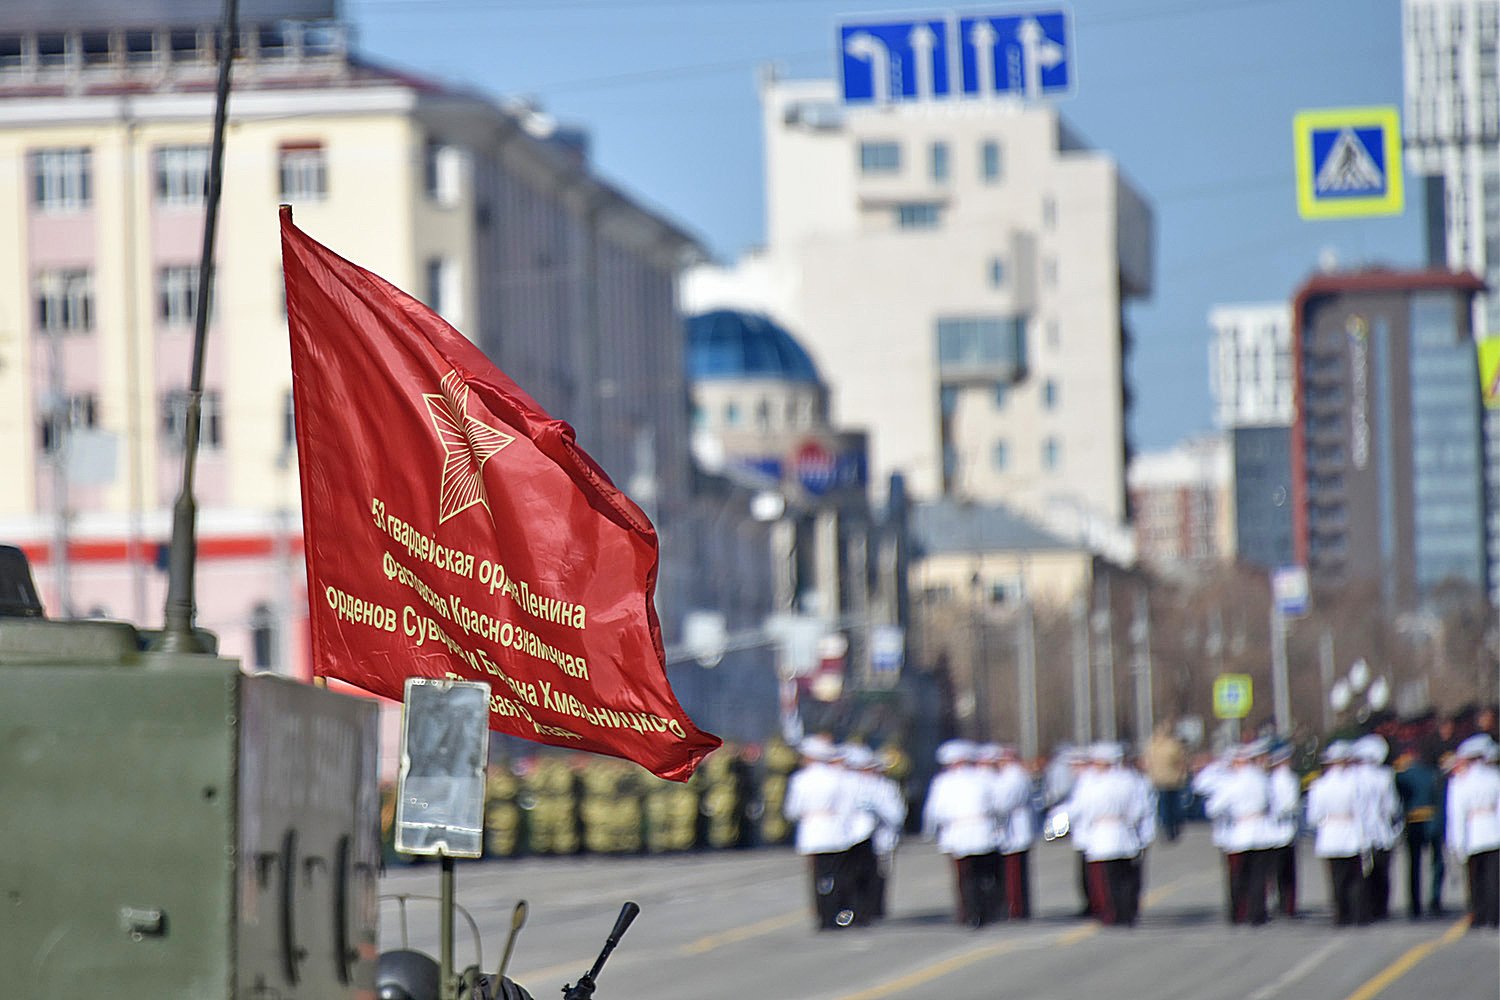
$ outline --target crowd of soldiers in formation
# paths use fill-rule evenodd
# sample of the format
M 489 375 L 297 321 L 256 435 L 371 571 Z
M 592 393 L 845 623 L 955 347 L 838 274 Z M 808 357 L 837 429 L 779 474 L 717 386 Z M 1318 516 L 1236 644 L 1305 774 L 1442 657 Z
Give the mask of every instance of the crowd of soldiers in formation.
M 1404 746 L 1396 750 L 1378 733 L 1329 743 L 1321 753 L 1322 770 L 1305 781 L 1292 767 L 1293 748 L 1264 739 L 1233 746 L 1191 775 L 1190 790 L 1201 802 L 1224 862 L 1227 918 L 1231 924 L 1261 925 L 1271 918 L 1298 918 L 1297 840 L 1310 836 L 1314 856 L 1325 862 L 1335 925 L 1361 925 L 1389 917 L 1392 856 L 1403 840 L 1407 850 L 1408 916 L 1441 915 L 1445 866 L 1462 867 L 1473 927 L 1500 927 L 1500 746 L 1483 731 L 1461 741 L 1438 760 Z M 926 794 L 921 830 L 952 860 L 957 922 L 972 927 L 1031 915 L 1029 854 L 1038 839 L 1068 838 L 1077 855 L 1081 913 L 1107 925 L 1132 925 L 1139 918 L 1144 856 L 1161 829 L 1170 840 L 1177 837 L 1176 789 L 1126 762 L 1125 747 L 1113 742 L 1065 752 L 1050 771 L 1033 775 L 1007 746 L 951 740 L 937 748 L 939 769 Z M 796 824 L 796 849 L 808 857 L 818 929 L 867 925 L 885 914 L 885 885 L 906 814 L 899 790 L 865 748 L 815 736 L 801 743 L 803 764 L 786 785 L 785 816 Z M 1424 856 L 1430 859 L 1430 882 L 1423 878 Z

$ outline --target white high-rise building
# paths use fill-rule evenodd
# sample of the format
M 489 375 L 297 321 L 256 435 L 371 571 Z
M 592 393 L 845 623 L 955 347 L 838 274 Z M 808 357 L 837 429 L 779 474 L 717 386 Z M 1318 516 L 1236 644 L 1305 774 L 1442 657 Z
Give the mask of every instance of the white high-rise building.
M 1289 306 L 1284 303 L 1215 306 L 1207 316 L 1214 333 L 1209 358 L 1215 424 L 1220 430 L 1253 426 L 1289 426 L 1294 414 L 1294 389 L 1291 356 L 1291 316 Z
M 1500 0 L 1403 0 L 1403 44 L 1405 96 L 1404 139 L 1408 169 L 1425 179 L 1423 189 L 1427 214 L 1427 252 L 1429 264 L 1480 274 L 1491 288 L 1500 287 Z M 1475 336 L 1500 332 L 1500 296 L 1483 295 L 1475 298 Z
M 843 106 L 835 82 L 765 80 L 762 95 L 766 155 L 767 247 L 726 269 L 699 268 L 685 284 L 685 305 L 693 312 L 721 306 L 760 309 L 798 332 L 830 384 L 833 423 L 869 430 L 873 485 L 901 470 L 915 495 L 1004 502 L 1059 527 L 1117 528 L 1126 519 L 1126 302 L 1152 288 L 1153 249 L 1151 211 L 1109 154 L 1087 147 L 1052 107 L 1014 104 Z

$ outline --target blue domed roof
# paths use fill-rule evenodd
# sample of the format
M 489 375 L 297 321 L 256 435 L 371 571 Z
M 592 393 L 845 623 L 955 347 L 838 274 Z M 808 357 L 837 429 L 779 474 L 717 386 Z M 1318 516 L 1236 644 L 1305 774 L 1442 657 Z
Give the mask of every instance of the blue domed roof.
M 811 358 L 790 333 L 763 315 L 732 310 L 714 310 L 687 319 L 689 376 L 695 380 L 754 378 L 770 378 L 818 384 L 822 381 Z

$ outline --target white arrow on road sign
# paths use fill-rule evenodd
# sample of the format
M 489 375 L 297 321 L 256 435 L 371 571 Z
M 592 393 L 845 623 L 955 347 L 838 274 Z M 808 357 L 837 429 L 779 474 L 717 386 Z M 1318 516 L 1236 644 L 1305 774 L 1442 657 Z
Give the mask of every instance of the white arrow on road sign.
M 919 100 L 926 100 L 932 97 L 936 88 L 936 84 L 933 51 L 937 43 L 936 33 L 924 22 L 914 26 L 909 36 L 909 43 L 911 47 L 915 64 L 915 97 Z
M 1026 18 L 1018 28 L 1017 35 L 1022 46 L 1025 69 L 1024 96 L 1034 96 L 1040 94 L 1042 89 L 1042 69 L 1054 67 L 1061 62 L 1064 54 L 1062 47 L 1048 39 L 1039 22 L 1034 18 Z
M 970 30 L 970 40 L 974 47 L 978 95 L 989 96 L 996 92 L 995 43 L 999 36 L 988 19 L 979 19 Z
M 846 43 L 846 51 L 851 55 L 869 63 L 871 68 L 872 92 L 875 103 L 889 103 L 891 99 L 890 58 L 886 47 L 877 37 L 867 32 L 861 31 L 850 35 Z

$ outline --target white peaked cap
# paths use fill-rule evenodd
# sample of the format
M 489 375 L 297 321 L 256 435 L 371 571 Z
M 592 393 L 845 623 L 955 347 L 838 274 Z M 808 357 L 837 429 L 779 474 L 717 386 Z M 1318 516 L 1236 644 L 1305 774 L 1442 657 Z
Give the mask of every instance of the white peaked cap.
M 847 767 L 861 769 L 875 766 L 878 762 L 875 754 L 866 746 L 859 744 L 851 744 L 844 747 L 843 762 Z
M 974 760 L 974 745 L 966 740 L 955 739 L 944 742 L 937 749 L 937 757 L 938 763 L 944 766 Z
M 1344 763 L 1350 758 L 1351 746 L 1347 741 L 1337 740 L 1330 743 L 1325 749 L 1322 756 L 1323 761 L 1329 763 Z
M 1090 749 L 1089 757 L 1093 762 L 1111 765 L 1121 763 L 1124 758 L 1124 749 L 1120 743 L 1106 741 L 1095 743 Z
M 1389 751 L 1389 745 L 1385 739 L 1377 734 L 1372 733 L 1361 737 L 1355 741 L 1351 749 L 1352 756 L 1367 763 L 1378 764 L 1384 763 Z
M 1469 737 L 1460 743 L 1455 752 L 1456 756 L 1461 759 L 1488 759 L 1493 753 L 1495 746 L 1494 742 L 1487 734 L 1481 733 Z
M 813 760 L 826 762 L 835 759 L 835 748 L 831 742 L 825 738 L 818 736 L 812 736 L 803 740 L 799 746 L 799 750 L 803 756 Z

